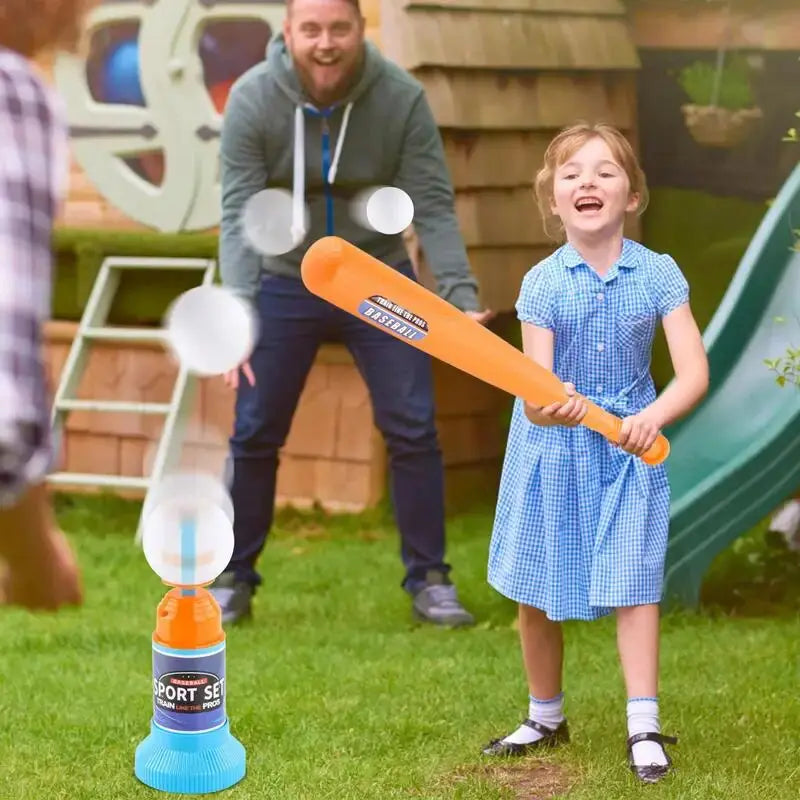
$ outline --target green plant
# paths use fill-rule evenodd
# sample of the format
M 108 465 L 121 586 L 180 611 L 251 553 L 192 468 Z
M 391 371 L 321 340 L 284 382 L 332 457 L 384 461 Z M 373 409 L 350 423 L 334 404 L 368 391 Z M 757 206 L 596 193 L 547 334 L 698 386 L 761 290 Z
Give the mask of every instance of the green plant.
M 792 383 L 800 389 L 800 348 L 788 347 L 784 355 L 774 359 L 765 359 L 766 366 L 777 375 L 775 379 L 780 387 Z M 793 127 L 788 130 L 786 135 L 783 139 L 784 142 L 796 142 L 800 141 L 797 128 Z M 800 250 L 800 229 L 793 232 L 798 242 L 796 249 Z M 800 110 L 794 115 L 800 119 Z
M 52 311 L 52 317 L 62 320 L 79 320 L 103 260 L 109 256 L 128 256 L 174 258 L 194 258 L 217 259 L 218 239 L 215 232 L 168 234 L 152 231 L 123 231 L 88 229 L 58 228 L 54 233 L 52 245 L 56 263 Z M 110 311 L 109 321 L 113 324 L 146 326 L 160 324 L 164 312 L 172 300 L 183 292 L 197 285 L 198 274 L 166 268 L 154 278 L 151 273 L 128 272 L 123 275 L 117 295 Z
M 771 371 L 775 373 L 775 379 L 779 386 L 784 387 L 782 386 L 794 384 L 800 390 L 800 348 L 796 348 L 788 347 L 785 355 L 774 359 L 765 359 L 765 363 Z
M 772 359 L 765 359 L 764 362 L 770 371 L 774 373 L 777 384 L 782 387 L 793 384 L 800 390 L 800 347 L 789 346 L 783 355 Z M 800 252 L 800 230 L 795 230 L 794 234 L 798 241 L 797 248 Z M 779 317 L 774 321 L 780 325 L 785 322 L 785 318 Z
M 680 86 L 686 93 L 693 104 L 703 106 L 715 106 L 730 110 L 754 107 L 754 97 L 750 77 L 750 67 L 745 56 L 735 55 L 726 59 L 726 63 L 719 68 L 713 63 L 703 60 L 694 61 L 679 71 L 677 79 Z
M 781 141 L 786 142 L 793 142 L 795 143 L 800 142 L 800 135 L 798 131 L 797 127 L 791 127 Z M 800 118 L 800 111 L 794 113 L 796 117 Z

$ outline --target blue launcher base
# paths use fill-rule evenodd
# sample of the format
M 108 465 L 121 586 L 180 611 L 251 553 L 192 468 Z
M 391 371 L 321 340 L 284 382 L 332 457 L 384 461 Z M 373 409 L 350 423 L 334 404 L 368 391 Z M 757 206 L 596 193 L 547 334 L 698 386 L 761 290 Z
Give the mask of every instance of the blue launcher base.
M 228 721 L 216 730 L 200 733 L 176 733 L 164 730 L 151 721 L 151 734 L 138 745 L 135 755 L 135 775 L 139 781 L 156 790 L 177 794 L 203 794 L 222 791 L 238 783 L 246 774 L 246 754 L 243 745 L 231 734 Z

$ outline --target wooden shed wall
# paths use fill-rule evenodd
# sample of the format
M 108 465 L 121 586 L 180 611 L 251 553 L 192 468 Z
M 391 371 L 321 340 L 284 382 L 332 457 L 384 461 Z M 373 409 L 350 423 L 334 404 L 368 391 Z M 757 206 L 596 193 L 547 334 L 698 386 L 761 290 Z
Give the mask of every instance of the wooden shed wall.
M 548 142 L 557 130 L 580 120 L 609 122 L 621 128 L 636 145 L 637 131 L 636 73 L 640 64 L 623 4 L 615 0 L 382 0 L 380 17 L 382 50 L 421 80 L 442 133 L 456 192 L 457 211 L 473 267 L 479 280 L 484 304 L 498 311 L 512 310 L 523 274 L 557 245 L 544 231 L 532 193 L 532 183 Z M 634 222 L 628 233 L 635 236 L 639 226 Z

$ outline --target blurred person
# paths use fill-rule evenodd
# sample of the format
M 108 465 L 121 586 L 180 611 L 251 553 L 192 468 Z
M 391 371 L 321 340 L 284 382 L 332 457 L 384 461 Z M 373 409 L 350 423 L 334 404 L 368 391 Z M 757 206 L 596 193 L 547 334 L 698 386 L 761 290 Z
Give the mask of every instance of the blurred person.
M 800 551 L 800 494 L 787 501 L 774 512 L 769 523 L 769 531 L 783 538 L 790 549 Z
M 59 51 L 76 52 L 81 40 L 83 18 L 94 0 L 0 0 L 0 602 L 41 610 L 83 603 L 80 573 L 73 552 L 55 520 L 45 482 L 52 460 L 50 433 L 50 409 L 43 352 L 42 327 L 50 312 L 52 281 L 51 238 L 61 190 L 67 177 L 68 159 L 67 130 L 59 100 L 41 78 L 34 61 L 47 59 Z
M 445 524 L 443 464 L 436 427 L 431 357 L 308 293 L 300 277 L 300 264 L 307 247 L 324 235 L 339 235 L 412 279 L 416 278 L 401 235 L 389 236 L 368 229 L 354 220 L 351 204 L 358 191 L 386 184 L 406 190 L 415 205 L 415 229 L 441 296 L 482 324 L 492 315 L 481 308 L 454 208 L 454 196 L 438 128 L 420 83 L 365 41 L 365 23 L 356 0 L 290 0 L 282 32 L 271 41 L 265 61 L 245 73 L 232 88 L 224 116 L 221 144 L 222 213 L 219 265 L 223 284 L 254 303 L 260 323 L 260 337 L 249 361 L 225 378 L 237 392 L 234 433 L 231 439 L 231 491 L 235 512 L 235 546 L 231 562 L 213 589 L 227 623 L 251 615 L 251 598 L 262 580 L 255 567 L 273 520 L 278 457 L 320 343 L 331 338 L 345 342 L 369 388 L 376 424 L 387 443 L 395 517 L 400 536 L 404 576 L 401 584 L 410 596 L 413 614 L 422 621 L 453 627 L 473 623 L 473 616 L 460 604 L 445 558 Z M 295 215 L 292 221 L 299 245 L 285 255 L 264 257 L 248 246 L 240 224 L 246 201 L 268 186 L 293 190 Z M 302 211 L 307 202 L 311 214 L 307 230 Z

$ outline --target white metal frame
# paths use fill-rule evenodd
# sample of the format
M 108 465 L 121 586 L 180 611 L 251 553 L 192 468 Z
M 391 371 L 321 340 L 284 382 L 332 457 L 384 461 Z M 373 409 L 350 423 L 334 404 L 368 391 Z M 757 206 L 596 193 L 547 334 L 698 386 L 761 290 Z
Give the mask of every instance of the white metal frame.
M 150 475 L 144 476 L 114 475 L 63 471 L 52 473 L 48 479 L 51 484 L 65 486 L 87 486 L 112 489 L 144 490 L 146 494 L 171 469 L 177 466 L 196 385 L 196 377 L 180 364 L 169 403 L 147 403 L 138 401 L 77 399 L 76 394 L 88 361 L 90 344 L 96 341 L 139 342 L 154 342 L 166 345 L 166 332 L 162 329 L 115 327 L 107 325 L 108 315 L 118 288 L 122 270 L 182 270 L 203 272 L 202 285 L 212 285 L 217 264 L 213 259 L 108 257 L 102 263 L 63 368 L 53 402 L 51 421 L 56 441 L 64 441 L 64 430 L 67 414 L 76 411 L 163 415 L 165 419 Z M 141 523 L 136 535 L 137 544 L 141 538 Z

